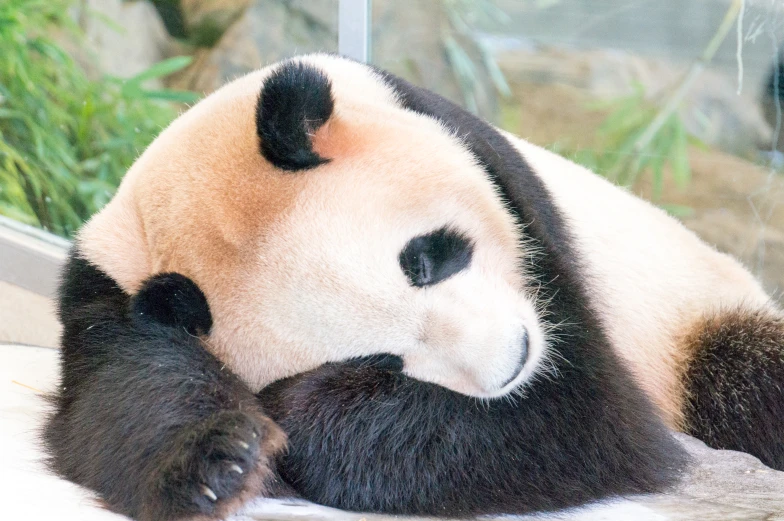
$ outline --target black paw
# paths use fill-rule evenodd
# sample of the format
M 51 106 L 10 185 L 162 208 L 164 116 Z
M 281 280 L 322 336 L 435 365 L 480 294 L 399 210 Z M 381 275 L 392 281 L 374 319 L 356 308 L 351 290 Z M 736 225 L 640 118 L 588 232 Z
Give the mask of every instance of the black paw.
M 182 328 L 194 335 L 207 334 L 212 327 L 212 317 L 206 298 L 200 288 L 190 279 L 177 273 L 163 273 L 151 277 L 144 282 L 140 290 L 131 299 L 131 313 L 134 318 L 143 322 L 150 321 L 169 326 Z
M 274 461 L 274 456 L 283 445 L 276 440 L 284 441 L 285 437 L 276 425 L 260 414 L 253 415 L 238 411 L 224 411 L 213 416 L 181 434 L 178 438 L 154 485 L 155 495 L 160 502 L 157 512 L 151 518 L 175 519 L 196 515 L 219 517 L 235 509 L 246 495 L 261 493 L 265 479 L 271 474 L 266 463 Z

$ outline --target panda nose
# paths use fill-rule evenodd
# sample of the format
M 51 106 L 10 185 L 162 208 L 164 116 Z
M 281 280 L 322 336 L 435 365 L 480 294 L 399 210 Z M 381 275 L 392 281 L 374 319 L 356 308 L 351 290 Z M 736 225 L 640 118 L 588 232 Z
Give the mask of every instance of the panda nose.
M 505 381 L 501 387 L 502 388 L 514 381 L 523 369 L 527 361 L 529 349 L 529 341 L 527 331 L 524 330 L 520 340 L 518 344 L 520 351 L 518 360 L 510 377 Z

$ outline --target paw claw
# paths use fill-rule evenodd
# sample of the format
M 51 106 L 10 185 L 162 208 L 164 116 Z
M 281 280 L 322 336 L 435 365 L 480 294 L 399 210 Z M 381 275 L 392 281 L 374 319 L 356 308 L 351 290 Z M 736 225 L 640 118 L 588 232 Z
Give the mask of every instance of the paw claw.
M 261 493 L 262 484 L 273 470 L 268 466 L 278 449 L 261 442 L 267 435 L 271 420 L 258 413 L 247 413 L 235 410 L 228 410 L 218 412 L 183 429 L 178 435 L 169 460 L 165 461 L 156 478 L 156 499 L 169 515 L 164 516 L 156 515 L 149 519 L 215 519 L 214 515 L 226 513 L 247 495 Z
M 201 493 L 213 502 L 217 502 L 218 498 L 214 492 L 208 487 L 205 485 L 201 485 Z

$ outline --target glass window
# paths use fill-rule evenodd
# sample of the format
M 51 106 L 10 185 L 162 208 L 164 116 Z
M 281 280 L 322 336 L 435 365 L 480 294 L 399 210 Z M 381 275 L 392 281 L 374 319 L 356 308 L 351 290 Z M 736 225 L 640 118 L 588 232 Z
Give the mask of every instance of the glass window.
M 784 83 L 780 40 L 784 32 L 784 4 L 775 0 L 625 0 L 376 0 L 372 2 L 370 59 L 373 63 L 442 94 L 508 130 L 581 163 L 674 214 L 707 241 L 741 259 L 774 292 L 784 287 L 784 134 L 781 130 Z M 184 107 L 238 75 L 299 52 L 337 51 L 341 0 L 235 0 L 216 2 L 172 2 L 165 0 L 8 0 L 0 4 L 0 135 L 0 215 L 69 238 L 87 218 L 109 200 L 128 166 L 157 134 Z M 346 16 L 343 29 L 357 33 L 364 18 Z M 365 0 L 342 0 L 343 8 L 360 9 Z
M 669 211 L 710 243 L 742 260 L 777 295 L 784 287 L 784 134 L 781 130 L 784 71 L 781 42 L 784 35 L 784 4 L 774 0 L 755 2 L 736 0 L 440 0 L 413 0 L 409 2 L 376 1 L 373 5 L 373 62 L 453 100 L 519 136 L 571 158 Z

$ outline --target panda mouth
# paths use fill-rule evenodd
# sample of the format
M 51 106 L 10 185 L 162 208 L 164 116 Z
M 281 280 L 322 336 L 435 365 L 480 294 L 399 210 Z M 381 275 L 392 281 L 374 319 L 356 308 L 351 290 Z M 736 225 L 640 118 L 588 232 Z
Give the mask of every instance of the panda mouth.
M 527 332 L 523 332 L 519 345 L 520 345 L 520 354 L 516 365 L 509 378 L 500 386 L 499 390 L 503 391 L 517 380 L 523 371 L 529 358 L 529 336 Z
M 527 332 L 524 332 L 520 344 L 520 354 L 515 368 L 510 377 L 501 385 L 501 389 L 504 389 L 515 381 L 523 371 L 528 360 L 529 356 L 529 341 Z

